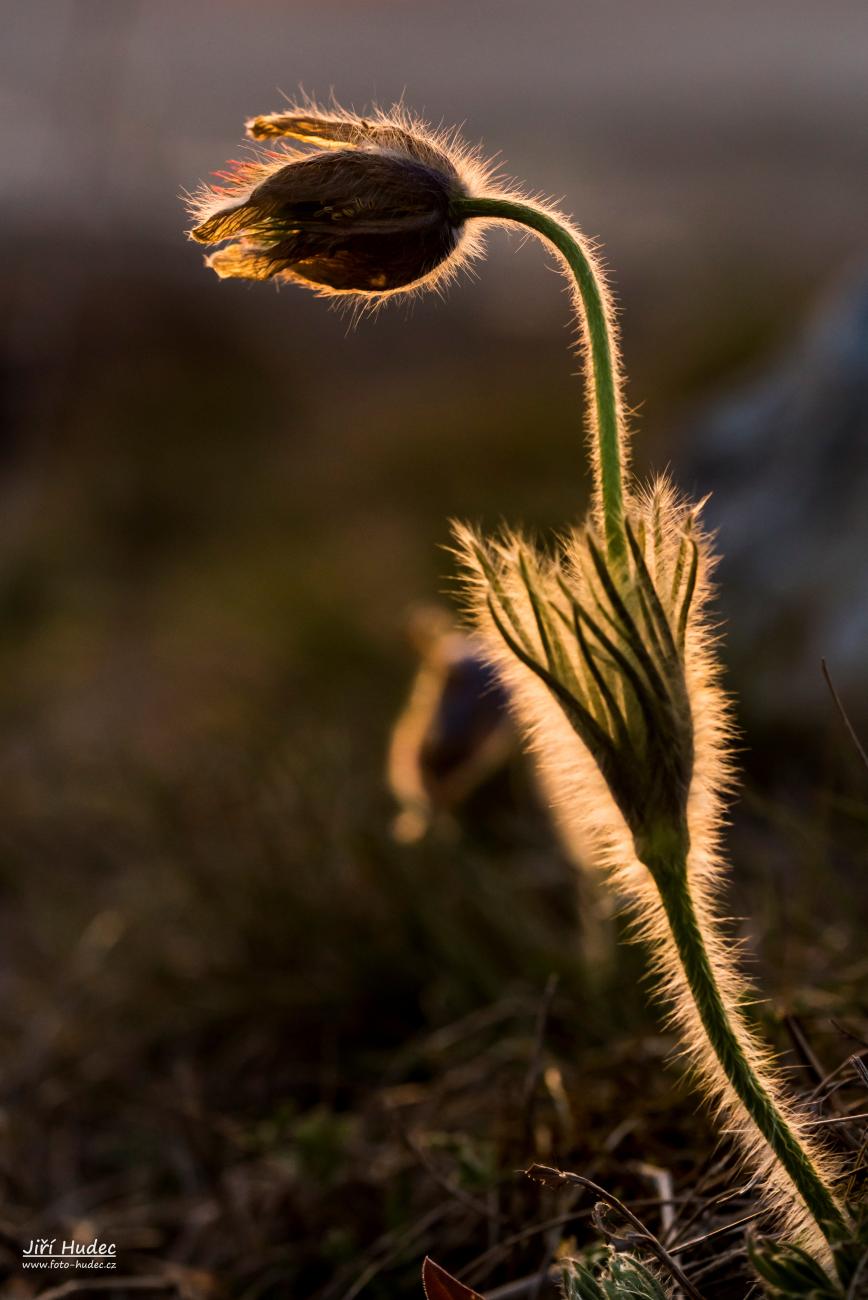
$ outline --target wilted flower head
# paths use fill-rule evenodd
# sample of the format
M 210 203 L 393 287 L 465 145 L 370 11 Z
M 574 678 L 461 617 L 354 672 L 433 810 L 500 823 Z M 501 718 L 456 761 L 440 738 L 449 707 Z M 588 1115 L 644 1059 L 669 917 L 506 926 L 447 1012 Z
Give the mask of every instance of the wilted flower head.
M 308 147 L 256 151 L 251 159 L 231 164 L 229 172 L 219 173 L 222 185 L 202 187 L 189 202 L 196 223 L 190 236 L 199 243 L 224 245 L 207 259 L 219 276 L 260 280 L 278 278 L 295 280 L 325 293 L 379 296 L 415 287 L 454 271 L 457 259 L 468 251 L 464 219 L 452 207 L 485 172 L 477 160 L 451 135 L 433 133 L 398 109 L 366 120 L 338 109 L 325 114 L 312 105 L 252 119 L 247 125 L 248 135 L 257 142 L 289 137 Z

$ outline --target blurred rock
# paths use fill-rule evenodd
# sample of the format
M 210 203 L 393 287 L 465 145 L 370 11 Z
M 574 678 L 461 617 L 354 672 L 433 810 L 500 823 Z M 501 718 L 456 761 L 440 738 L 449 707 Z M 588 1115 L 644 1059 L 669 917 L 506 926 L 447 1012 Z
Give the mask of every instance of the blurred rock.
M 677 477 L 694 496 L 712 492 L 704 518 L 719 533 L 721 609 L 726 621 L 727 656 L 733 667 L 733 683 L 749 715 L 771 724 L 815 721 L 831 707 L 819 666 L 824 656 L 855 723 L 868 722 L 868 389 L 868 267 L 861 267 L 823 301 L 794 342 L 765 372 L 696 417 L 687 427 Z

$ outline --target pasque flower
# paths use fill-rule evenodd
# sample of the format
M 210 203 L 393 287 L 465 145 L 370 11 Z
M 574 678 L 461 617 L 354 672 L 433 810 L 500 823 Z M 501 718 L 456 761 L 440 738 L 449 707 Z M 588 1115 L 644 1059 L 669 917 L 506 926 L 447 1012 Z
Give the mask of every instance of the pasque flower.
M 222 184 L 202 187 L 189 202 L 196 221 L 190 236 L 202 244 L 223 244 L 207 261 L 220 277 L 293 279 L 329 294 L 383 295 L 421 285 L 453 271 L 467 219 L 454 207 L 479 172 L 468 152 L 457 147 L 453 136 L 438 137 L 414 127 L 408 116 L 378 115 L 370 121 L 337 110 L 328 116 L 299 110 L 253 118 L 248 124 L 248 135 L 257 142 L 291 138 L 308 147 L 260 151 L 221 174 Z
M 262 154 L 230 171 L 224 191 L 206 187 L 194 198 L 194 238 L 207 243 L 229 242 L 208 260 L 219 274 L 261 279 L 281 276 L 367 300 L 435 283 L 480 247 L 477 231 L 493 224 L 529 229 L 553 248 L 572 285 L 584 355 L 594 494 L 588 520 L 549 553 L 512 530 L 490 540 L 465 527 L 456 530 L 471 616 L 491 662 L 508 686 L 522 730 L 536 749 L 559 816 L 579 831 L 635 914 L 692 1070 L 759 1176 L 760 1187 L 785 1229 L 824 1258 L 849 1231 L 847 1214 L 832 1189 L 840 1171 L 782 1085 L 773 1061 L 742 1013 L 748 990 L 719 915 L 717 895 L 724 868 L 718 845 L 722 806 L 730 782 L 729 711 L 719 684 L 714 638 L 705 613 L 714 561 L 695 506 L 679 498 L 665 480 L 640 489 L 626 473 L 627 450 L 616 334 L 605 282 L 588 242 L 564 215 L 502 182 L 453 136 L 433 134 L 402 112 L 363 118 L 307 107 L 252 120 L 247 129 L 256 141 L 289 135 L 316 151 Z

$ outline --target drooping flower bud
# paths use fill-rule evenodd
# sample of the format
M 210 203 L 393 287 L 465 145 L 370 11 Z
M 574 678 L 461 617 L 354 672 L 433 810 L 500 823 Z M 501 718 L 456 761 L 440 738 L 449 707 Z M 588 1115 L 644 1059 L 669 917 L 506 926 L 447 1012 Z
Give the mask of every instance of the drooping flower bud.
M 255 141 L 287 136 L 318 148 L 313 152 L 289 148 L 257 155 L 221 174 L 224 185 L 203 187 L 190 202 L 196 222 L 190 234 L 199 243 L 224 245 L 208 257 L 208 264 L 222 277 L 295 280 L 327 294 L 383 295 L 417 287 L 453 270 L 465 221 L 454 209 L 455 200 L 466 196 L 475 164 L 453 139 L 435 136 L 396 113 L 367 120 L 340 112 L 327 116 L 315 111 L 294 110 L 252 119 L 246 129 Z

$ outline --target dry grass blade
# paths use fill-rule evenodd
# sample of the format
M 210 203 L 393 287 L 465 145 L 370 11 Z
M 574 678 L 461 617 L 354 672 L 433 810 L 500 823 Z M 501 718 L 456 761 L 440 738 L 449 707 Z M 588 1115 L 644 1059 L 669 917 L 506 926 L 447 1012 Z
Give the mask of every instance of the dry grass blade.
M 864 765 L 868 771 L 868 756 L 859 739 L 832 681 L 830 673 L 825 659 L 823 657 L 821 664 L 823 675 L 835 705 L 846 729 Z

